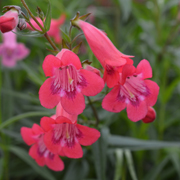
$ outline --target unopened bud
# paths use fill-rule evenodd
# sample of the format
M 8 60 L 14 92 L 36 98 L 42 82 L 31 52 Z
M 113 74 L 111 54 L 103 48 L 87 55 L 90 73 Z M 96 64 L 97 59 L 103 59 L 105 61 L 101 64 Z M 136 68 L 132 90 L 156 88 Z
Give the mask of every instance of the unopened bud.
M 145 123 L 150 123 L 154 121 L 156 117 L 156 112 L 153 107 L 150 107 L 149 105 L 147 115 L 141 120 Z
M 19 17 L 19 22 L 17 26 L 17 27 L 19 30 L 23 30 L 27 28 L 27 24 L 25 20 L 26 19 L 20 18 Z

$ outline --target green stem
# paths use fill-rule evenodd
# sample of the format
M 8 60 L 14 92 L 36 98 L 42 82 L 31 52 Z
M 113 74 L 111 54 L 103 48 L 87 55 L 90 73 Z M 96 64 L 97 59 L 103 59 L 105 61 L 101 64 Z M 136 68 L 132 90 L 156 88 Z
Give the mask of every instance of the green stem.
M 32 24 L 31 25 L 30 21 L 28 22 L 33 29 L 39 32 L 44 34 L 44 36 L 48 41 L 51 45 L 55 51 L 59 51 L 59 50 L 53 42 L 47 33 L 45 29 L 39 22 L 33 14 L 29 8 L 24 0 L 21 0 L 21 1 L 23 5 L 27 11 L 28 13 L 40 28 L 42 31 L 42 32 L 38 30 L 35 29 L 37 28 L 34 28 Z M 24 16 L 23 13 L 22 15 Z
M 23 5 L 27 11 L 28 13 L 38 25 L 45 34 L 45 29 L 44 28 L 39 22 L 33 14 L 29 8 L 24 0 L 21 0 L 21 1 Z
M 89 102 L 89 106 L 90 105 L 95 117 L 96 121 L 96 125 L 97 127 L 100 121 L 99 120 L 98 114 L 94 106 L 93 105 L 93 104 L 90 98 L 88 96 L 87 98 Z
M 59 51 L 59 50 L 56 46 L 48 35 L 47 32 L 44 34 L 45 37 L 51 45 L 55 51 Z

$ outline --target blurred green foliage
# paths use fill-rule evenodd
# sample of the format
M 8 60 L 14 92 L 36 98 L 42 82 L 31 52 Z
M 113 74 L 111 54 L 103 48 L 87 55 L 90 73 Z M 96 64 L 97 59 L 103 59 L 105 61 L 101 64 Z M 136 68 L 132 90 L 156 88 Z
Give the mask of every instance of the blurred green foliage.
M 179 0 L 74 0 L 70 1 L 66 0 L 50 0 L 52 7 L 52 18 L 58 18 L 62 13 L 66 13 L 66 22 L 62 27 L 63 31 L 67 32 L 70 20 L 79 10 L 82 14 L 92 11 L 93 25 L 105 31 L 108 36 L 119 50 L 125 54 L 134 55 L 134 62 L 135 66 L 143 59 L 148 59 L 153 69 L 153 80 L 157 82 L 160 87 L 159 97 L 155 107 L 157 114 L 156 120 L 151 124 L 144 124 L 140 121 L 136 123 L 132 122 L 128 119 L 125 111 L 118 113 L 113 113 L 107 112 L 101 108 L 101 101 L 94 102 L 100 121 L 99 129 L 101 132 L 101 138 L 94 144 L 90 147 L 83 147 L 84 155 L 82 159 L 74 159 L 62 158 L 65 164 L 65 169 L 61 172 L 54 172 L 44 167 L 39 167 L 35 162 L 28 154 L 28 147 L 23 141 L 20 135 L 20 128 L 23 126 L 31 127 L 33 123 L 39 124 L 41 116 L 49 116 L 55 113 L 54 109 L 46 109 L 40 105 L 38 97 L 38 90 L 46 78 L 45 78 L 42 68 L 42 63 L 45 57 L 49 52 L 45 49 L 50 46 L 43 37 L 34 37 L 18 36 L 18 41 L 24 42 L 31 51 L 30 55 L 13 69 L 9 69 L 1 66 L 0 80 L 1 90 L 1 108 L 0 113 L 1 117 L 0 134 L 0 180 L 6 180 L 10 179 L 17 180 L 38 180 L 42 179 L 53 180 L 57 179 L 68 180 L 159 180 L 176 180 L 180 179 L 180 113 L 179 109 L 180 91 L 180 25 L 180 7 Z M 83 36 L 79 39 L 84 42 L 79 55 L 81 60 L 89 59 L 94 67 L 101 68 L 99 63 L 92 53 Z M 89 104 L 84 111 L 79 117 L 80 123 L 94 127 L 90 123 L 96 120 Z M 46 0 L 25 0 L 35 15 L 37 5 L 46 13 L 48 4 Z M 3 6 L 12 4 L 22 6 L 20 0 L 0 0 L 0 7 L 1 11 Z M 90 99 L 94 100 L 104 97 L 107 88 L 99 95 Z M 73 28 L 72 32 L 74 37 L 79 31 Z

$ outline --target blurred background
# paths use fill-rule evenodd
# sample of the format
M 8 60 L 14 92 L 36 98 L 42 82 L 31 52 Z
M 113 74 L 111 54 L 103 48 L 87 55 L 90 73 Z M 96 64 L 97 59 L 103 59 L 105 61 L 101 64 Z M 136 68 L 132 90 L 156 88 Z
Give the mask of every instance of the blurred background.
M 65 169 L 61 172 L 54 172 L 45 167 L 39 167 L 33 159 L 28 154 L 29 147 L 23 141 L 20 134 L 21 126 L 32 127 L 33 123 L 39 124 L 41 117 L 46 116 L 50 116 L 55 113 L 55 109 L 46 109 L 40 105 L 38 94 L 39 88 L 46 79 L 42 69 L 42 63 L 45 57 L 49 53 L 46 49 L 49 45 L 44 37 L 34 37 L 18 36 L 18 42 L 23 42 L 30 50 L 29 56 L 22 61 L 18 62 L 14 68 L 8 68 L 1 65 L 0 79 L 1 91 L 1 108 L 0 113 L 1 117 L 0 134 L 0 180 L 38 180 L 42 179 L 53 180 L 57 179 L 66 180 L 176 180 L 180 179 L 180 81 L 180 0 L 87 0 L 50 0 L 52 7 L 52 18 L 57 19 L 62 14 L 66 14 L 66 21 L 61 27 L 64 32 L 68 32 L 70 23 L 70 19 L 74 17 L 77 11 L 80 11 L 81 15 L 91 12 L 93 14 L 86 20 L 98 28 L 103 30 L 119 50 L 125 54 L 134 55 L 134 63 L 135 67 L 142 59 L 147 59 L 151 64 L 153 71 L 153 76 L 152 80 L 158 83 L 160 90 L 158 100 L 154 107 L 157 114 L 156 120 L 150 124 L 144 124 L 141 120 L 136 123 L 129 120 L 125 110 L 119 113 L 110 113 L 101 108 L 101 100 L 97 101 L 97 99 L 102 99 L 107 91 L 107 87 L 105 87 L 102 93 L 90 99 L 95 100 L 93 104 L 97 110 L 100 122 L 98 128 L 101 132 L 101 137 L 94 145 L 87 147 L 83 147 L 84 155 L 82 159 L 69 159 L 65 157 L 62 158 L 65 164 Z M 89 59 L 96 68 L 101 68 L 100 64 L 94 56 L 88 46 L 83 35 L 76 42 L 83 42 L 79 55 L 81 60 Z M 79 115 L 79 122 L 84 125 L 95 127 L 95 118 L 92 109 L 88 103 L 82 115 Z M 45 13 L 47 9 L 47 4 L 46 0 L 26 0 L 27 4 L 35 15 L 37 4 Z M 4 6 L 9 5 L 15 5 L 22 6 L 20 0 L 0 0 L 0 12 Z M 75 36 L 79 31 L 73 27 L 72 34 Z M 0 36 L 0 43 L 2 43 L 2 36 Z M 57 44 L 60 48 L 62 44 Z

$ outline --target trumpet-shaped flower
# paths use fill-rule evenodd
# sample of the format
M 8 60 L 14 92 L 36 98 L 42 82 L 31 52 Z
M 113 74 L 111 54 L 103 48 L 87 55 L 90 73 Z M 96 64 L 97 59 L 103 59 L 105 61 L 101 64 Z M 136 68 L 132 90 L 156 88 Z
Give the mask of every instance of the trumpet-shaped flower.
M 146 78 L 151 78 L 152 76 L 152 70 L 150 65 L 148 61 L 146 60 L 142 60 L 136 68 L 134 66 L 130 65 L 125 65 L 123 68 L 121 74 L 120 72 L 120 77 L 119 84 L 114 87 L 104 98 L 102 103 L 102 107 L 108 111 L 115 112 L 119 112 L 126 108 L 127 106 L 127 114 L 129 119 L 135 122 L 144 118 L 146 115 L 148 111 L 148 106 L 152 106 L 156 103 L 158 94 L 159 92 L 159 86 L 154 82 L 150 80 L 146 80 Z
M 48 150 L 44 142 L 44 131 L 39 125 L 35 124 L 34 124 L 32 128 L 22 127 L 21 130 L 21 134 L 23 139 L 27 145 L 32 145 L 29 151 L 29 155 L 36 161 L 39 166 L 42 166 L 47 165 L 48 167 L 49 168 L 55 171 L 62 171 L 64 168 L 64 164 L 62 160 L 60 158 L 58 154 L 55 154 Z
M 51 22 L 49 31 L 47 32 L 50 37 L 53 37 L 56 43 L 60 43 L 61 42 L 60 27 L 64 22 L 66 18 L 65 14 L 63 14 L 58 18 L 60 19 L 51 19 Z M 40 28 L 33 19 L 30 19 L 31 24 L 36 28 L 36 29 L 41 30 Z M 43 26 L 43 24 L 42 20 L 38 17 L 35 19 L 37 19 L 39 23 Z M 31 26 L 27 23 L 27 28 L 31 30 L 33 30 Z
M 13 67 L 15 66 L 17 61 L 23 60 L 29 53 L 29 49 L 25 47 L 26 46 L 22 43 L 17 43 L 16 38 L 16 34 L 12 32 L 8 32 L 1 35 L 3 35 L 3 42 L 4 43 L 0 44 L 0 55 L 2 58 L 2 64 L 7 67 Z
M 47 131 L 44 136 L 44 141 L 47 147 L 51 152 L 66 156 L 70 158 L 80 158 L 83 156 L 83 152 L 81 146 L 81 145 L 88 146 L 94 143 L 100 137 L 100 133 L 96 129 L 85 126 L 76 123 L 78 122 L 73 120 L 75 119 L 70 119 L 66 117 L 62 116 L 58 116 L 55 120 L 51 118 L 47 117 L 43 117 L 41 120 L 41 126 Z
M 92 51 L 103 67 L 105 69 L 103 78 L 109 88 L 111 88 L 118 83 L 119 79 L 119 74 L 118 70 L 120 66 L 122 66 L 126 64 L 133 64 L 133 61 L 129 58 L 134 56 L 132 56 L 126 55 L 120 52 L 113 44 L 110 40 L 105 34 L 105 33 L 98 29 L 92 25 L 86 22 L 81 20 L 78 20 L 72 23 L 76 24 L 75 25 L 82 29 L 83 32 L 90 47 Z
M 19 19 L 18 15 L 18 11 L 13 9 L 10 10 L 4 14 L 5 15 L 0 16 L 0 31 L 3 33 L 5 33 L 13 30 L 18 24 Z
M 45 59 L 43 63 L 43 69 L 46 76 L 51 76 L 44 83 L 41 87 L 39 91 L 39 98 L 42 106 L 49 108 L 54 108 L 61 101 L 62 106 L 67 113 L 77 115 L 83 112 L 85 105 L 84 95 L 89 96 L 94 96 L 100 92 L 104 88 L 104 83 L 101 77 L 94 73 L 88 70 L 82 69 L 81 63 L 77 55 L 71 51 L 66 49 L 62 49 L 57 55 L 56 57 L 52 55 L 48 55 Z

